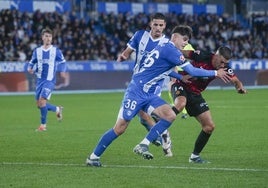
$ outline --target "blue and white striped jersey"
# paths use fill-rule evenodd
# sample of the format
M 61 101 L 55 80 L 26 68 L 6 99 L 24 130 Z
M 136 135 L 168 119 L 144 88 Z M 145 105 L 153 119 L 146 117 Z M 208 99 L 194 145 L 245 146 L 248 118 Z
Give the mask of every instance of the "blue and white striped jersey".
M 140 69 L 132 78 L 136 85 L 138 85 L 145 93 L 149 93 L 154 94 L 159 89 L 158 87 L 162 85 L 160 84 L 170 72 L 172 72 L 174 67 L 183 64 L 185 60 L 183 54 L 176 48 L 172 42 L 168 42 L 157 46 L 147 57 L 142 63 L 141 61 L 141 67 Z
M 35 67 L 35 73 L 39 81 L 45 81 L 45 80 L 49 81 L 56 82 L 56 71 L 61 72 L 65 72 L 66 68 L 65 59 L 60 49 L 51 45 L 51 47 L 47 49 L 44 49 L 43 46 L 36 48 L 33 52 L 32 57 L 30 61 L 28 66 L 32 67 L 31 68 Z
M 134 50 L 136 54 L 135 66 L 133 72 L 133 74 L 136 74 L 141 66 L 140 63 L 144 61 L 144 60 L 148 55 L 158 44 L 163 43 L 168 41 L 169 40 L 164 34 L 162 37 L 155 39 L 153 39 L 149 31 L 143 30 L 139 30 L 134 34 L 128 43 L 128 47 Z
M 186 71 L 193 76 L 215 76 L 215 70 L 206 70 L 194 68 L 189 61 L 185 60 L 184 56 L 180 50 L 176 48 L 173 42 L 169 41 L 170 42 L 159 44 L 161 45 L 156 46 L 154 50 L 149 54 L 143 62 L 141 62 L 141 66 L 138 72 L 133 75 L 132 79 L 136 85 L 146 93 L 151 94 L 155 94 L 159 87 L 164 78 L 170 74 L 175 66 L 181 68 Z

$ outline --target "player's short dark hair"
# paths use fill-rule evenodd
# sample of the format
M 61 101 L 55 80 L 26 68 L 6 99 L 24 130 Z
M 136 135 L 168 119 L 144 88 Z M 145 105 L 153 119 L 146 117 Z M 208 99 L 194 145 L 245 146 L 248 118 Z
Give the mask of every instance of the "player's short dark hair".
M 218 51 L 219 54 L 223 56 L 226 60 L 228 60 L 232 58 L 232 52 L 230 48 L 226 46 L 223 46 L 219 47 L 217 51 Z
M 181 35 L 185 35 L 189 37 L 189 39 L 190 39 L 192 35 L 192 31 L 193 32 L 191 27 L 187 25 L 178 25 L 180 26 L 175 26 L 172 31 L 171 34 L 178 33 Z
M 164 20 L 166 23 L 166 18 L 164 14 L 160 13 L 156 13 L 152 15 L 151 15 L 150 19 L 152 22 L 153 19 L 157 19 Z
M 47 28 L 45 28 L 41 31 L 41 35 L 45 35 L 43 34 L 46 33 L 53 34 L 51 29 Z

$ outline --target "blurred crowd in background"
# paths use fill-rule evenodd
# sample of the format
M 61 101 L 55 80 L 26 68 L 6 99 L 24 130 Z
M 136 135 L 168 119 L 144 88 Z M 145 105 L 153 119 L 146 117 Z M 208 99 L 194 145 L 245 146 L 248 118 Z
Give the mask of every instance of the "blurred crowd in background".
M 128 13 L 116 14 L 111 13 L 107 14 L 92 14 L 89 19 L 78 19 L 74 12 L 68 12 L 64 14 L 60 14 L 56 12 L 51 12 L 43 13 L 39 11 L 32 13 L 20 12 L 16 10 L 5 9 L 0 11 L 0 61 L 28 61 L 31 57 L 33 49 L 42 44 L 40 33 L 43 28 L 48 27 L 52 29 L 54 33 L 53 44 L 59 47 L 68 61 L 91 60 L 95 60 L 100 61 L 105 60 L 116 60 L 119 53 L 125 48 L 128 41 L 135 32 L 140 29 L 149 29 L 148 24 L 150 20 L 150 16 L 142 13 L 134 15 Z M 175 25 L 182 24 L 190 25 L 193 29 L 193 36 L 190 42 L 196 49 L 204 49 L 214 51 L 221 45 L 226 45 L 232 48 L 234 59 L 255 59 L 268 58 L 268 24 L 267 19 L 260 19 L 260 16 L 252 16 L 253 23 L 250 27 L 234 22 L 232 18 L 227 15 L 219 16 L 215 14 L 192 15 L 182 14 L 167 13 L 167 27 L 164 33 L 169 36 L 172 29 Z

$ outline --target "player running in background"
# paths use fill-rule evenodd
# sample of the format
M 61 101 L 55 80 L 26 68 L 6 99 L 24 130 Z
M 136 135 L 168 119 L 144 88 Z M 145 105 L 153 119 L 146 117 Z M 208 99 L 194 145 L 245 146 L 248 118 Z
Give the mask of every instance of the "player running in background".
M 41 33 L 42 37 L 43 45 L 37 48 L 33 52 L 32 57 L 28 65 L 27 71 L 31 74 L 35 73 L 37 78 L 36 82 L 36 86 L 35 97 L 37 106 L 40 110 L 41 120 L 40 125 L 36 131 L 46 131 L 47 115 L 48 111 L 52 111 L 56 113 L 57 118 L 60 122 L 62 119 L 62 113 L 63 107 L 54 105 L 47 102 L 50 98 L 56 82 L 56 71 L 59 71 L 63 77 L 66 69 L 65 59 L 60 49 L 52 45 L 52 30 L 48 29 L 43 29 Z
M 223 69 L 216 71 L 211 71 L 195 68 L 189 62 L 185 60 L 183 54 L 177 49 L 182 49 L 187 45 L 192 33 L 192 29 L 187 26 L 178 26 L 173 29 L 172 34 L 171 41 L 166 43 L 160 44 L 147 56 L 145 60 L 141 62 L 141 66 L 136 74 L 133 74 L 132 79 L 126 90 L 117 118 L 115 125 L 111 129 L 104 133 L 93 151 L 86 160 L 86 164 L 90 166 L 101 167 L 100 157 L 112 142 L 125 132 L 130 122 L 138 113 L 141 109 L 149 114 L 153 113 L 157 115 L 160 119 L 151 129 L 144 140 L 134 148 L 134 152 L 140 155 L 145 159 L 152 159 L 153 155 L 148 150 L 149 144 L 153 141 L 167 129 L 168 129 L 176 117 L 176 116 L 170 105 L 165 102 L 158 94 L 158 90 L 162 88 L 162 81 L 169 75 L 181 79 L 181 75 L 175 73 L 172 69 L 176 66 L 179 66 L 188 72 L 193 76 L 217 76 L 226 81 L 228 81 L 229 77 Z
M 127 48 L 119 55 L 117 61 L 120 62 L 129 59 L 130 55 L 135 51 L 135 64 L 133 74 L 137 73 L 142 65 L 140 64 L 156 46 L 160 43 L 167 42 L 169 39 L 162 33 L 166 27 L 166 20 L 165 16 L 161 13 L 156 13 L 151 16 L 150 21 L 150 31 L 142 30 L 137 31 L 127 44 Z M 173 156 L 171 149 L 171 140 L 170 135 L 168 129 L 162 135 L 157 138 L 153 143 L 158 146 L 162 144 L 163 151 L 165 156 L 169 157 Z M 138 115 L 140 120 L 140 123 L 149 131 L 155 123 L 156 119 L 152 119 L 150 115 L 141 110 Z M 159 96 L 161 93 L 161 89 L 158 92 Z
M 201 152 L 207 143 L 215 127 L 208 105 L 205 100 L 202 96 L 201 92 L 205 90 L 209 83 L 217 77 L 191 77 L 191 83 L 186 84 L 178 80 L 174 81 L 173 79 L 171 86 L 171 94 L 173 98 L 174 103 L 173 110 L 177 114 L 185 107 L 189 115 L 195 117 L 200 124 L 202 128 L 200 133 L 195 142 L 194 148 L 192 153 L 189 159 L 189 162 L 194 163 L 208 163 L 208 161 L 204 160 L 199 156 Z M 222 68 L 226 68 L 226 70 L 231 77 L 231 81 L 234 85 L 238 93 L 245 94 L 246 92 L 241 81 L 237 77 L 234 73 L 232 69 L 228 67 L 228 63 L 232 56 L 231 48 L 225 47 L 221 47 L 214 53 L 203 52 L 197 51 L 182 51 L 185 57 L 194 60 L 191 62 L 194 67 L 196 67 L 208 70 L 217 70 Z M 181 74 L 188 74 L 186 70 L 185 72 L 181 72 Z

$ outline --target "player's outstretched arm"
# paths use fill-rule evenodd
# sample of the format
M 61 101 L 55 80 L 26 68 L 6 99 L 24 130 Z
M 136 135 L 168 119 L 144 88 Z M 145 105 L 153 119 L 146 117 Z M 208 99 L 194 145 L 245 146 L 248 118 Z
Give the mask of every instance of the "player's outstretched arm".
M 182 69 L 192 76 L 197 77 L 214 77 L 214 76 L 219 78 L 223 80 L 225 83 L 229 82 L 231 78 L 229 74 L 224 70 L 226 69 L 212 70 L 207 70 L 199 68 L 194 67 L 192 64 L 188 63 L 187 62 L 186 66 L 181 67 Z
M 230 82 L 230 81 L 232 78 L 231 77 L 226 70 L 226 68 L 222 68 L 218 70 L 217 69 L 217 73 L 216 77 L 220 78 L 222 80 L 226 83 Z
M 34 71 L 34 65 L 32 63 L 28 63 L 27 69 L 28 73 L 33 74 L 34 74 L 35 69 Z
M 167 75 L 169 76 L 176 79 L 181 81 L 185 83 L 191 83 L 191 81 L 189 79 L 192 77 L 189 75 L 182 75 L 178 73 L 177 73 L 174 71 L 173 71 Z
M 246 94 L 247 92 L 247 91 L 244 87 L 242 83 L 238 78 L 237 76 L 233 76 L 231 80 L 234 85 L 236 89 L 239 94 Z
M 60 72 L 59 74 L 63 81 L 55 86 L 55 89 L 58 89 L 63 88 L 69 86 L 70 82 L 70 76 L 69 72 Z
M 30 68 L 28 68 L 27 71 L 31 74 L 35 73 L 34 72 L 34 70 Z
M 128 47 L 122 52 L 122 53 L 118 55 L 117 62 L 121 62 L 127 60 L 130 56 L 133 51 L 134 50 Z

